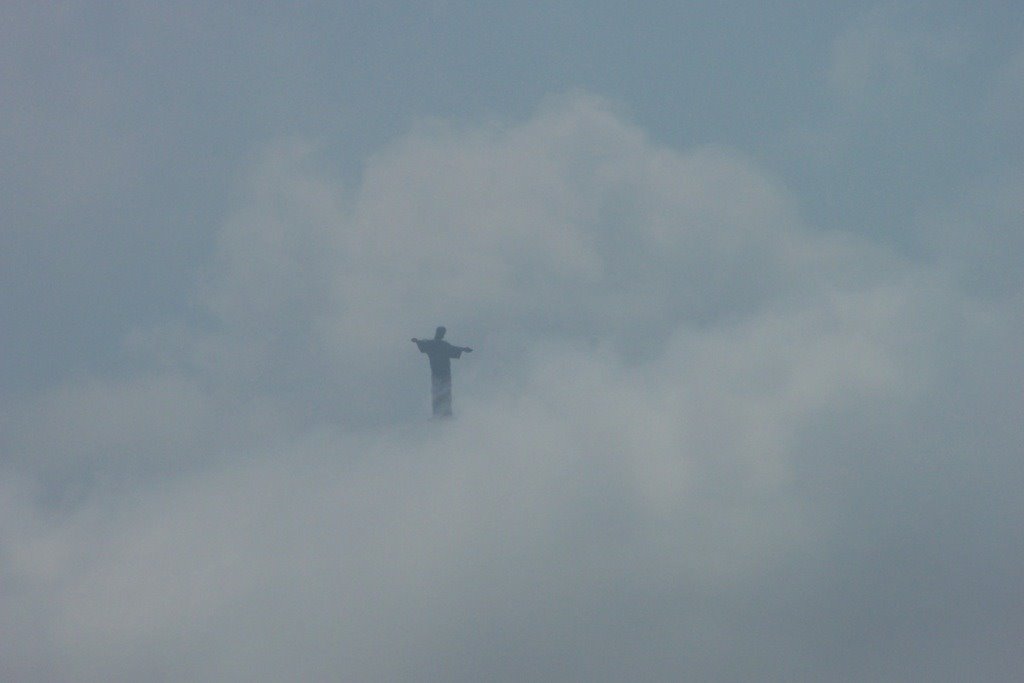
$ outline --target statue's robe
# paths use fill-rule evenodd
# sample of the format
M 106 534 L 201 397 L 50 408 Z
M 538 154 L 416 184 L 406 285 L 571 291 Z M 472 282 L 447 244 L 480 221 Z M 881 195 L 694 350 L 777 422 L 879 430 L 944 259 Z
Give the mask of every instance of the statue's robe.
M 438 417 L 452 416 L 451 359 L 459 359 L 464 349 L 452 345 L 442 339 L 416 340 L 419 350 L 428 356 L 431 370 L 432 382 L 432 400 L 433 416 Z

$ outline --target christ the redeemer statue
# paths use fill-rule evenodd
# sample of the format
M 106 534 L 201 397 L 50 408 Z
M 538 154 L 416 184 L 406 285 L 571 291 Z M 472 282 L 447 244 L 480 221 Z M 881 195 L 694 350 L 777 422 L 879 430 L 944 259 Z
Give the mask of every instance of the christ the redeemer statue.
M 444 326 L 436 328 L 435 337 L 431 340 L 420 340 L 415 338 L 411 339 L 418 347 L 421 352 L 428 355 L 432 378 L 432 398 L 433 416 L 438 417 L 448 417 L 452 415 L 451 398 L 451 368 L 450 359 L 458 359 L 463 352 L 472 352 L 471 348 L 454 346 L 443 340 L 446 330 Z

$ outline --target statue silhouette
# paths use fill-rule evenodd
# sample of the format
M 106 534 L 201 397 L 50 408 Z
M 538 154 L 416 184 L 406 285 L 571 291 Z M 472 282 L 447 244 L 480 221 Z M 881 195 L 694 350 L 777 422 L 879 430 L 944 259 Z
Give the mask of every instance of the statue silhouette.
M 421 352 L 427 354 L 430 364 L 432 380 L 432 400 L 433 416 L 438 417 L 448 417 L 452 416 L 451 397 L 451 368 L 450 359 L 458 359 L 463 352 L 472 352 L 471 348 L 453 346 L 443 339 L 446 331 L 445 327 L 441 326 L 436 329 L 434 340 L 420 340 L 413 337 L 412 342 L 416 344 Z

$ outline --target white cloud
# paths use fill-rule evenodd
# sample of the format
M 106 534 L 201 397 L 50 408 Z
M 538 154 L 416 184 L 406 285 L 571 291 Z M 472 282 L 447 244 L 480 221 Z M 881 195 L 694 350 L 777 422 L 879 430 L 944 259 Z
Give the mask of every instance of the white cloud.
M 317 175 L 310 150 L 292 146 L 270 148 L 253 179 L 254 200 L 227 220 L 204 300 L 231 331 L 264 342 L 290 337 L 290 326 L 301 325 L 303 352 L 331 354 L 342 373 L 360 367 L 384 345 L 431 327 L 438 321 L 458 321 L 463 330 L 512 337 L 521 344 L 534 337 L 630 345 L 644 355 L 637 341 L 661 343 L 676 327 L 747 314 L 774 300 L 835 283 L 852 286 L 886 265 L 884 255 L 833 236 L 814 236 L 803 229 L 791 198 L 751 161 L 726 149 L 702 148 L 683 155 L 656 146 L 597 99 L 579 95 L 556 100 L 525 124 L 462 132 L 441 126 L 423 129 L 392 145 L 369 161 L 362 184 L 351 192 Z
M 966 332 L 962 359 L 949 351 L 950 331 L 985 318 L 944 272 L 912 266 L 868 243 L 808 229 L 784 188 L 742 154 L 714 147 L 679 152 L 658 146 L 601 100 L 577 94 L 550 102 L 527 122 L 471 129 L 426 125 L 368 161 L 361 183 L 345 188 L 318 166 L 316 149 L 293 140 L 266 149 L 219 234 L 216 253 L 197 294 L 215 321 L 208 329 L 161 327 L 132 341 L 160 368 L 118 381 L 73 382 L 19 413 L 6 442 L 19 447 L 18 482 L 0 487 L 0 582 L 3 671 L 49 680 L 336 680 L 564 680 L 618 680 L 647 669 L 653 678 L 747 679 L 789 660 L 812 679 L 857 678 L 857 661 L 872 656 L 872 639 L 844 639 L 835 630 L 863 596 L 834 582 L 844 552 L 881 548 L 874 516 L 852 517 L 860 500 L 890 503 L 886 488 L 913 480 L 900 456 L 957 433 L 932 398 L 955 390 L 956 370 L 977 361 Z M 426 422 L 426 366 L 407 340 L 440 324 L 476 351 L 456 365 L 456 420 Z M 61 508 L 51 503 L 55 472 L 74 470 L 84 453 L 97 477 Z M 892 515 L 892 533 L 933 544 L 933 536 L 911 534 L 914 520 L 932 520 L 942 501 Z M 879 567 L 858 554 L 845 570 L 861 581 Z M 937 431 L 928 437 L 892 425 L 893 415 Z M 888 438 L 896 445 L 890 457 L 857 458 Z M 793 642 L 812 636 L 824 642 L 812 656 Z M 992 433 L 1009 435 L 1013 420 L 995 415 Z M 997 510 L 1010 514 L 1004 489 L 997 489 Z M 983 328 L 1005 341 L 1013 326 Z M 823 603 L 810 606 L 796 577 Z M 960 454 L 951 447 L 943 462 L 959 467 Z

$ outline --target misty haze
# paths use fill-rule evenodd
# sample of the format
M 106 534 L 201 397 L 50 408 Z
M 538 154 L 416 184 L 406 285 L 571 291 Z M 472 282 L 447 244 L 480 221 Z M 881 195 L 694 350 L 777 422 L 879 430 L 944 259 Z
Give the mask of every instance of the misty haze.
M 176 681 L 831 681 L 1017 681 L 1024 666 L 1024 439 L 1020 396 L 1024 380 L 1024 3 L 702 3 L 505 5 L 490 3 L 96 3 L 8 2 L 0 12 L 0 141 L 3 145 L 0 271 L 0 680 L 22 683 Z

